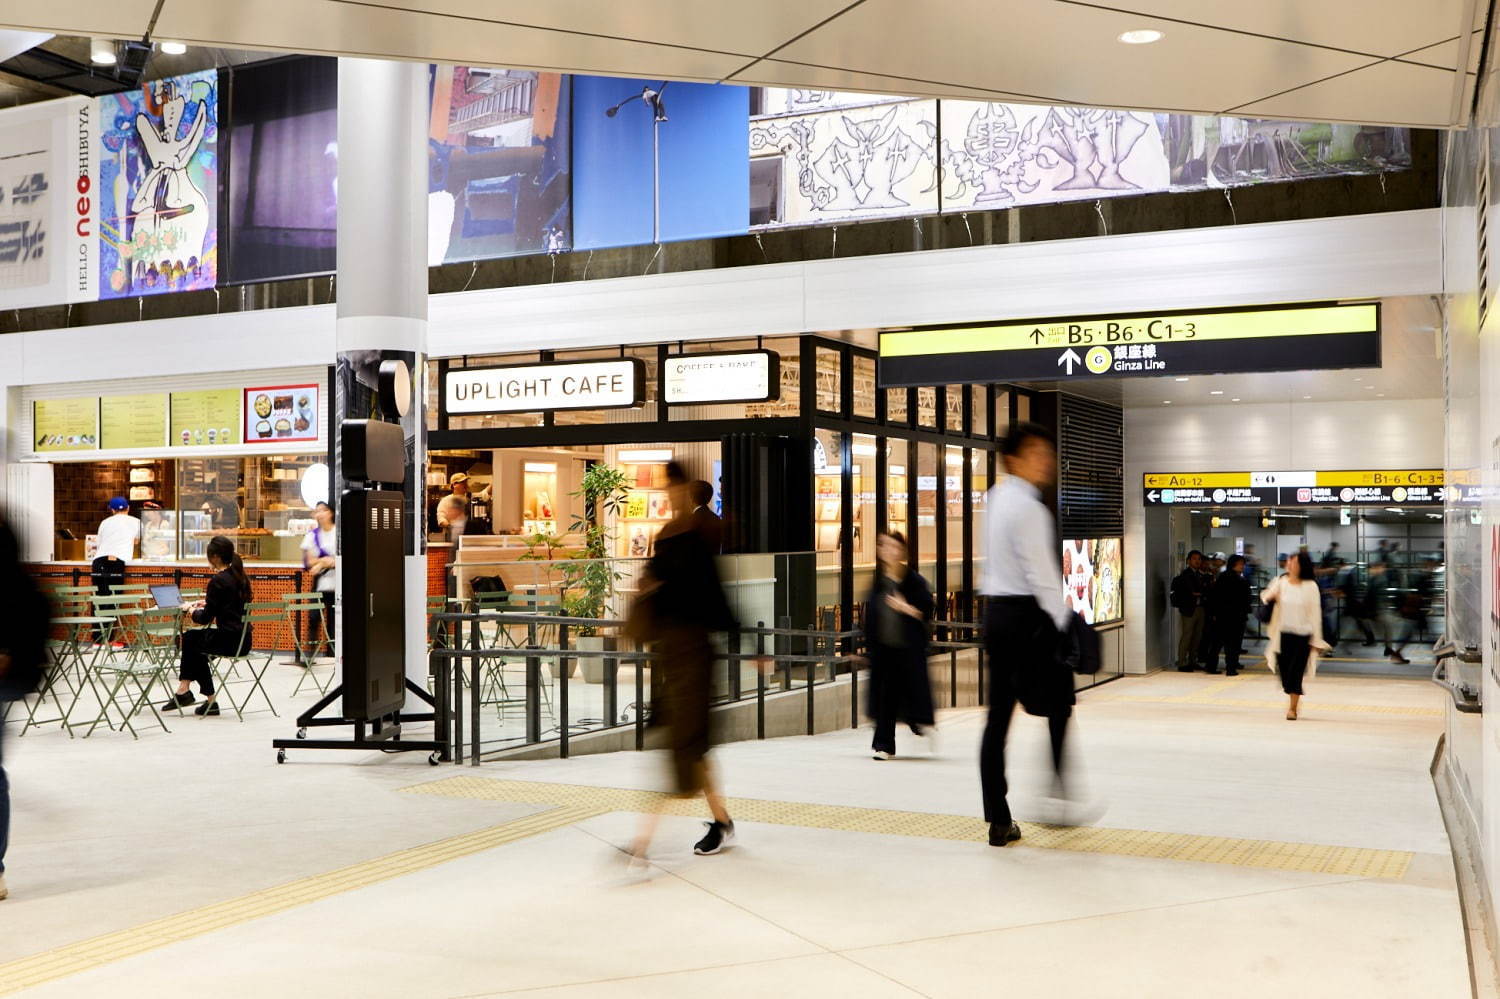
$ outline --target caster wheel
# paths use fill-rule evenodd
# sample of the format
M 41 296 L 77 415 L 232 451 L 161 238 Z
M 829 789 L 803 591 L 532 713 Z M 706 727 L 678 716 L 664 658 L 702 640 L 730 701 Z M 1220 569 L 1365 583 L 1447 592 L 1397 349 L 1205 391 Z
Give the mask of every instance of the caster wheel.
M 296 733 L 296 738 L 300 740 L 307 738 L 307 728 L 299 728 Z
M 436 752 L 432 752 L 428 758 L 429 765 L 435 767 L 440 764 L 440 755 Z
M 286 762 L 287 756 L 285 749 L 279 749 L 277 753 L 277 764 L 283 764 Z

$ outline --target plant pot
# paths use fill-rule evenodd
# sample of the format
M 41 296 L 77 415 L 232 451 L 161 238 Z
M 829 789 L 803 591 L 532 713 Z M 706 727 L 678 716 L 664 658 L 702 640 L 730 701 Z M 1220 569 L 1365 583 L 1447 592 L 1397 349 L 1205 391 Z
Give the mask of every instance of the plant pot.
M 581 654 L 578 660 L 585 682 L 593 684 L 603 684 L 606 671 L 604 658 L 600 653 L 616 651 L 617 641 L 614 637 L 598 636 L 589 636 L 577 638 L 577 647 Z

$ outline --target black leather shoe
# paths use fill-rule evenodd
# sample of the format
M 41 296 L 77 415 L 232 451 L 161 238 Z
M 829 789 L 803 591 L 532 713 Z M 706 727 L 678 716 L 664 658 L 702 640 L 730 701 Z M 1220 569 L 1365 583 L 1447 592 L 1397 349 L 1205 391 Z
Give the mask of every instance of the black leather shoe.
M 1206 674 L 1211 675 L 1219 675 L 1220 671 L 1216 668 L 1206 668 L 1202 671 Z
M 989 845 L 996 847 L 1003 847 L 1022 838 L 1022 834 L 1018 824 L 1012 821 L 1006 829 L 997 823 L 991 823 L 989 835 Z
M 221 714 L 219 706 L 216 702 L 206 702 L 195 709 L 195 714 L 201 716 L 208 715 L 217 716 Z
M 193 704 L 195 700 L 194 695 L 190 692 L 177 694 L 171 699 L 163 704 L 159 708 L 160 711 L 170 711 Z

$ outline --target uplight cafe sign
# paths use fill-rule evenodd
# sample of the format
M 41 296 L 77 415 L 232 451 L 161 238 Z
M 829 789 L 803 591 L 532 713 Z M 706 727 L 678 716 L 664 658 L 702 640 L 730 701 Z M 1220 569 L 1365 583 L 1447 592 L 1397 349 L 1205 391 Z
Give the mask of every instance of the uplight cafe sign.
M 446 411 L 451 414 L 482 414 L 555 410 L 629 408 L 644 403 L 645 363 L 637 357 L 607 361 L 563 362 L 551 364 L 485 368 L 451 369 L 445 374 L 443 399 Z

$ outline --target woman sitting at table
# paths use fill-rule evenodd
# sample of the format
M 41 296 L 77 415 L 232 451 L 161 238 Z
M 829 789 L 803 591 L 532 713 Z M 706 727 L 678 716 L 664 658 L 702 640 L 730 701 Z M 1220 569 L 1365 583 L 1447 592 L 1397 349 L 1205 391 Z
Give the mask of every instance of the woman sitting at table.
M 241 655 L 251 647 L 250 629 L 244 627 L 245 606 L 251 600 L 251 584 L 232 541 L 224 536 L 215 536 L 207 545 L 206 553 L 209 565 L 217 571 L 207 584 L 204 601 L 183 608 L 194 624 L 215 626 L 184 631 L 182 637 L 178 688 L 174 698 L 162 706 L 162 710 L 177 709 L 195 703 L 189 685 L 196 681 L 206 701 L 194 710 L 197 715 L 218 715 L 221 711 L 215 702 L 216 692 L 208 659 L 210 655 Z

